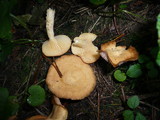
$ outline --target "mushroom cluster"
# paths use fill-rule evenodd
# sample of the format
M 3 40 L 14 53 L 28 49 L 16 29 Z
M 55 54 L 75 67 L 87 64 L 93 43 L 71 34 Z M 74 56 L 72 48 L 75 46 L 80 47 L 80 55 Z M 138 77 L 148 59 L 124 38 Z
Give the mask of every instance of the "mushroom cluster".
M 101 50 L 98 50 L 98 47 L 94 46 L 93 42 L 97 37 L 98 36 L 92 33 L 82 33 L 79 37 L 75 37 L 73 41 L 73 43 L 71 43 L 71 39 L 67 36 L 66 35 L 62 35 L 54 36 L 54 32 L 53 28 L 54 24 L 55 11 L 49 8 L 47 11 L 46 24 L 47 33 L 49 38 L 49 40 L 44 42 L 42 46 L 42 51 L 45 56 L 52 57 L 57 56 L 61 56 L 54 61 L 50 67 L 48 71 L 46 79 L 46 83 L 49 89 L 54 95 L 54 102 L 53 109 L 51 113 L 48 117 L 42 116 L 35 116 L 40 119 L 53 120 L 66 120 L 68 115 L 68 111 L 67 110 L 60 102 L 59 98 L 69 99 L 74 100 L 80 100 L 90 95 L 90 94 L 94 89 L 96 85 L 96 77 L 94 73 L 94 72 L 89 64 L 92 63 L 96 62 L 99 58 L 101 56 L 106 60 L 107 60 L 114 66 L 112 67 L 116 67 L 119 65 L 124 62 L 136 60 L 138 59 L 138 53 L 135 48 L 131 46 L 126 50 L 126 46 L 116 46 L 116 42 L 112 41 L 105 43 L 101 45 Z M 72 55 L 62 55 L 65 53 L 70 49 L 71 46 Z M 37 119 L 33 119 L 34 117 L 31 119 L 26 119 L 29 120 L 39 120 Z

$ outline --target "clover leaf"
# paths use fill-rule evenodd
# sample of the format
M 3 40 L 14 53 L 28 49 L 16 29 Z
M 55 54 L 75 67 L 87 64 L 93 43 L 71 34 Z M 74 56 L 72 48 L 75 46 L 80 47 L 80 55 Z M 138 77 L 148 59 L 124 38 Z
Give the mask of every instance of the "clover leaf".
M 33 85 L 29 87 L 28 91 L 30 95 L 27 99 L 27 102 L 32 106 L 38 106 L 42 104 L 45 100 L 45 95 L 46 97 L 45 92 L 45 91 L 41 86 L 37 85 Z
M 123 110 L 123 114 L 124 120 L 134 120 L 134 115 L 133 111 L 129 110 L 125 110 L 124 112 Z
M 126 73 L 128 77 L 129 76 L 131 78 L 139 78 L 137 77 L 141 76 L 142 72 L 140 64 L 133 64 L 135 65 L 131 65 L 127 71 Z
M 9 117 L 15 115 L 17 112 L 19 108 L 19 103 L 18 105 L 17 97 L 15 96 L 9 96 L 9 92 L 7 88 L 4 88 L 0 87 L 0 114 L 1 112 L 0 116 L 0 120 L 8 120 Z
M 142 55 L 139 56 L 138 61 L 140 63 L 145 63 L 151 60 L 150 59 L 148 56 L 142 54 Z
M 131 108 L 133 109 L 139 106 L 140 101 L 138 96 L 135 95 L 135 96 L 130 97 L 127 101 L 127 105 Z
M 9 96 L 9 92 L 7 88 L 4 88 L 0 87 L 0 113 L 2 113 L 4 110 L 6 102 L 7 101 Z M 0 116 L 1 119 L 1 114 Z
M 116 70 L 114 73 L 114 78 L 119 81 L 122 82 L 126 80 L 126 76 L 125 73 L 120 70 Z
M 135 119 L 136 120 L 146 120 L 145 116 L 143 115 L 139 112 L 137 112 Z

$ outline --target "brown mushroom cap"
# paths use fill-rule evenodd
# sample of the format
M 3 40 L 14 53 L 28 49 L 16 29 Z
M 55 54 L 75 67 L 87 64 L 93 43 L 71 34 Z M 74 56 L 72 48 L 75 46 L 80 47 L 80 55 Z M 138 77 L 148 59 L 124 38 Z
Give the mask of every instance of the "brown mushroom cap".
M 82 33 L 79 37 L 75 37 L 74 40 L 74 42 L 71 47 L 72 53 L 76 55 L 80 56 L 85 63 L 92 63 L 96 61 L 100 56 L 99 51 L 98 53 L 98 48 L 95 46 L 94 45 L 92 42 L 93 41 L 96 39 L 97 35 L 96 35 L 92 33 Z
M 138 59 L 138 54 L 137 50 L 133 47 L 131 46 L 127 49 L 126 50 L 126 46 L 116 46 L 116 41 L 112 41 L 105 43 L 101 45 L 102 56 L 101 54 L 101 56 L 105 58 L 103 59 L 108 59 L 108 61 L 114 66 L 112 67 L 116 67 L 121 64 L 128 61 L 133 61 Z M 104 55 L 105 53 L 106 55 L 106 56 Z
M 62 74 L 62 78 L 60 78 L 57 72 L 53 66 L 51 65 L 48 72 L 46 80 L 47 85 L 51 92 L 53 92 L 57 97 L 62 98 L 70 99 L 75 100 L 82 99 L 86 97 L 92 92 L 95 87 L 96 83 L 96 78 L 92 69 L 89 65 L 84 63 L 80 58 L 80 57 L 73 55 L 64 55 L 56 60 L 56 63 L 58 67 Z

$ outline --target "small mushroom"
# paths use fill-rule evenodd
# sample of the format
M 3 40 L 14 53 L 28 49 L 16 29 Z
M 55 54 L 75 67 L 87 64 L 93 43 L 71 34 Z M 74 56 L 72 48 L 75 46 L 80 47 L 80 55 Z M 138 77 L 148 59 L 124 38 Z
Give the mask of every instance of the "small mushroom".
M 53 108 L 52 111 L 48 117 L 46 116 L 40 115 L 36 115 L 31 117 L 25 120 L 67 120 L 68 115 L 68 111 L 61 103 L 59 99 L 59 97 L 58 99 L 55 95 L 52 100 L 53 102 L 54 100 L 53 104 Z
M 44 42 L 42 46 L 42 51 L 44 55 L 52 57 L 50 56 L 59 56 L 67 52 L 69 49 L 71 45 L 71 40 L 68 36 L 64 35 L 60 35 L 54 36 L 54 32 L 53 28 L 54 24 L 55 10 L 53 10 L 49 8 L 47 11 L 46 22 L 46 26 L 47 32 L 49 39 L 49 40 Z
M 125 62 L 129 61 L 133 61 L 138 59 L 138 54 L 137 50 L 133 47 L 131 46 L 127 49 L 126 50 L 126 46 L 116 46 L 116 41 L 112 41 L 105 43 L 101 45 L 101 51 L 100 53 L 101 55 L 105 60 L 110 62 L 113 66 L 114 67 L 118 67 L 116 66 L 120 65 Z
M 68 115 L 68 111 L 67 110 L 61 103 L 58 97 L 54 96 L 52 101 L 55 101 L 53 103 L 54 105 L 51 113 L 47 118 L 46 120 L 67 120 Z
M 98 53 L 98 48 L 95 46 L 94 45 L 92 42 L 96 39 L 97 35 L 96 35 L 92 33 L 82 33 L 79 37 L 75 37 L 74 40 L 74 42 L 71 47 L 72 53 L 76 55 L 80 56 L 85 63 L 94 63 L 100 56 L 99 51 Z
M 83 62 L 80 57 L 73 55 L 65 55 L 59 58 L 55 61 L 58 67 L 62 74 L 62 77 L 59 76 L 55 68 L 51 65 L 48 72 L 46 80 L 46 82 L 50 91 L 58 97 L 60 98 L 64 98 L 68 99 L 77 100 L 82 99 L 86 97 L 92 92 L 95 87 L 96 83 L 96 78 L 92 69 L 89 65 Z M 55 64 L 54 62 L 53 64 Z

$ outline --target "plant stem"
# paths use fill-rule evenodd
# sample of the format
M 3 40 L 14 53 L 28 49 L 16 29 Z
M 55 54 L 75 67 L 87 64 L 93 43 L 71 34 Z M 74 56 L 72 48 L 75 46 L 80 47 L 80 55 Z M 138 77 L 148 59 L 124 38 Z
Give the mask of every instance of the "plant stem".
M 53 66 L 57 72 L 60 78 L 62 78 L 62 76 L 63 76 L 58 67 L 56 63 L 56 62 L 55 60 L 53 64 L 52 61 L 43 54 L 43 56 L 49 63 L 49 64 Z
M 112 41 L 121 42 L 116 40 L 118 40 L 124 36 L 126 35 L 124 34 L 122 34 L 118 36 Z
M 122 12 L 129 14 L 135 17 L 137 17 L 143 19 L 145 21 L 146 21 L 148 20 L 140 15 L 138 15 L 126 10 L 122 10 Z

